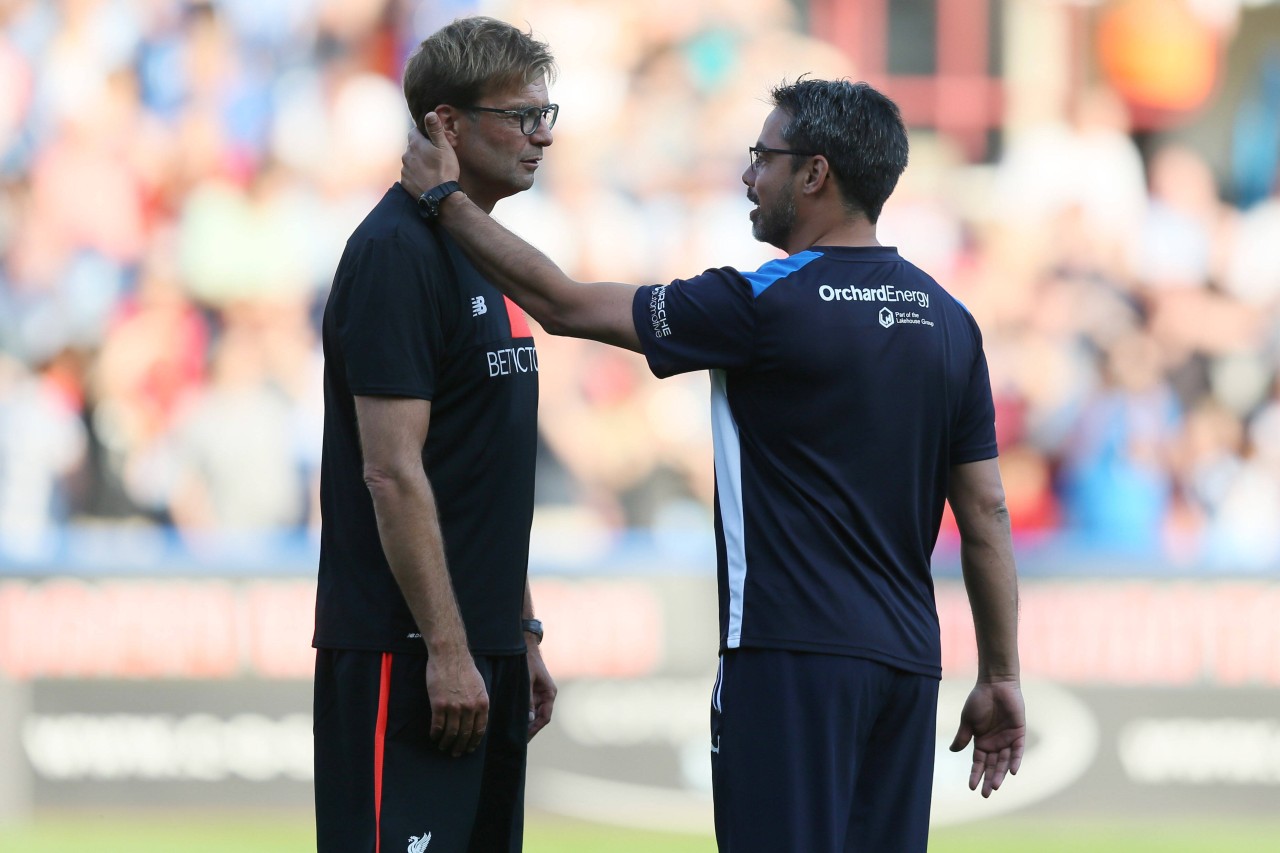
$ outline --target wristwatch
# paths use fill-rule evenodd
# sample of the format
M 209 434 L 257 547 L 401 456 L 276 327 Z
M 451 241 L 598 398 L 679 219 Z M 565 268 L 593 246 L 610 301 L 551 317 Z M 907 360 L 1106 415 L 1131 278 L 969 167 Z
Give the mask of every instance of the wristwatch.
M 521 623 L 523 631 L 533 635 L 537 644 L 541 644 L 543 637 L 543 627 L 541 621 L 537 619 L 523 619 Z
M 457 181 L 447 181 L 423 193 L 417 200 L 420 215 L 429 222 L 438 219 L 441 201 L 449 195 L 462 189 Z

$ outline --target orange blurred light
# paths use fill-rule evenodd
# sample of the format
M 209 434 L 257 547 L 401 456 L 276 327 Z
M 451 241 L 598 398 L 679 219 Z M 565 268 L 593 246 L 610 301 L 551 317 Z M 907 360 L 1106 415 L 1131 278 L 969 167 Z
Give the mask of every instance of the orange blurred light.
M 1202 106 L 1213 89 L 1217 70 L 1218 38 L 1210 28 L 1191 13 L 1182 0 L 1122 0 L 1111 5 L 1102 13 L 1097 32 L 1097 52 L 1102 71 L 1113 87 L 1134 107 L 1183 113 Z

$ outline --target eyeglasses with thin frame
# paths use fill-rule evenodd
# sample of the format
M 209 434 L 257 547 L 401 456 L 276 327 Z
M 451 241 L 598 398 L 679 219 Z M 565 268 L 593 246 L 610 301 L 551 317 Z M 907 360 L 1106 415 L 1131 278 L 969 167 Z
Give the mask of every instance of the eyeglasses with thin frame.
M 488 112 L 513 117 L 518 117 L 520 121 L 520 127 L 523 134 L 531 135 L 537 131 L 539 124 L 545 122 L 548 129 L 552 128 L 557 120 L 559 108 L 558 104 L 550 104 L 544 107 L 531 106 L 523 109 L 508 109 L 473 106 L 466 108 L 472 111 Z
M 761 164 L 762 155 L 767 153 L 797 156 L 815 156 L 816 152 L 810 152 L 788 149 L 775 148 L 764 146 L 752 146 L 748 148 L 750 163 L 750 167 L 753 171 L 758 170 Z

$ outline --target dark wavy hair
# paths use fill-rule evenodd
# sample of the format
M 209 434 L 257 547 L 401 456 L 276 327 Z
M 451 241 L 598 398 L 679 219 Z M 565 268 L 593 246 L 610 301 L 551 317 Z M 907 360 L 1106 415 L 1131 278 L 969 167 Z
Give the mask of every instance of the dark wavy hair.
M 823 154 L 827 158 L 847 208 L 852 212 L 861 212 L 872 224 L 877 221 L 885 202 L 891 194 L 908 161 L 908 143 L 906 131 L 896 103 L 864 82 L 853 83 L 847 80 L 828 81 L 802 78 L 790 84 L 785 82 L 771 90 L 773 105 L 786 112 L 790 118 L 781 135 L 790 148 Z M 797 157 L 794 169 L 800 168 L 804 162 Z

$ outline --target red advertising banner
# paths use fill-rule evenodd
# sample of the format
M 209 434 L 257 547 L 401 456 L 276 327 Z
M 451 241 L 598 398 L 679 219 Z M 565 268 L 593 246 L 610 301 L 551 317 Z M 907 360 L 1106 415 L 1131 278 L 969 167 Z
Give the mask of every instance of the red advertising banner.
M 0 675 L 16 681 L 39 679 L 227 679 L 243 677 L 311 679 L 315 662 L 311 645 L 316 584 L 309 580 L 101 580 L 57 579 L 37 581 L 15 580 L 0 582 Z M 548 579 L 534 583 L 538 613 L 552 632 L 543 654 L 560 677 L 634 677 L 649 674 L 662 665 L 667 638 L 662 599 L 649 581 L 564 581 Z

